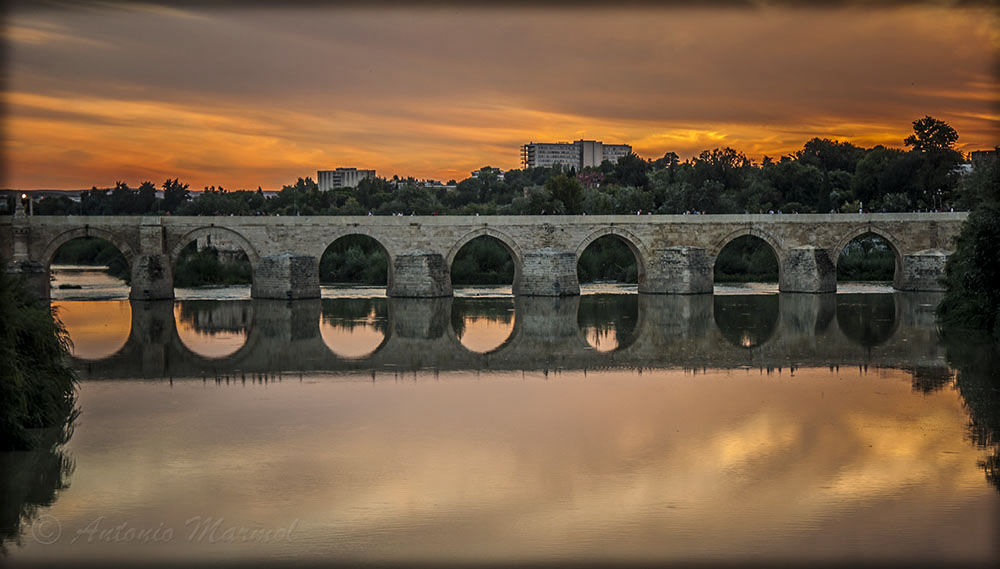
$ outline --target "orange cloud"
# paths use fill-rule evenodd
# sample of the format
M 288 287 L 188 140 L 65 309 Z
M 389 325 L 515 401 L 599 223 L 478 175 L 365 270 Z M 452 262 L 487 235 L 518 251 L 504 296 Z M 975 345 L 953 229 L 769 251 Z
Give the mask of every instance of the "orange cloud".
M 686 158 L 718 146 L 732 146 L 756 159 L 792 153 L 814 136 L 900 147 L 913 120 L 929 113 L 959 130 L 959 150 L 993 147 L 1000 138 L 996 77 L 998 17 L 988 9 L 917 6 L 889 9 L 794 10 L 780 7 L 728 10 L 635 8 L 623 10 L 488 9 L 337 9 L 311 5 L 285 9 L 177 9 L 154 5 L 132 8 L 110 4 L 67 10 L 13 9 L 4 39 L 11 47 L 3 148 L 7 166 L 0 186 L 22 188 L 81 188 L 179 177 L 194 187 L 275 188 L 321 169 L 343 166 L 374 168 L 381 174 L 460 180 L 482 165 L 517 168 L 521 143 L 586 138 L 629 144 L 647 159 L 673 151 Z

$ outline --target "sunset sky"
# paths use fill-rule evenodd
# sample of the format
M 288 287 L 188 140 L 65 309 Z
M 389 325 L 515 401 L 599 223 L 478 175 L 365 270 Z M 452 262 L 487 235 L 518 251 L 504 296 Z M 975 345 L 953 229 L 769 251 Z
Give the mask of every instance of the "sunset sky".
M 2 31 L 5 55 L 2 189 L 76 189 L 178 177 L 198 190 L 204 186 L 275 189 L 321 170 L 340 166 L 376 169 L 379 175 L 461 180 L 482 165 L 517 168 L 521 143 L 589 139 L 628 144 L 643 158 L 657 158 L 672 150 L 685 159 L 712 147 L 731 146 L 757 159 L 791 153 L 813 136 L 900 147 L 914 120 L 928 114 L 951 123 L 959 132 L 958 148 L 966 152 L 1000 145 L 1000 15 L 987 3 L 896 3 L 886 9 L 826 2 L 822 9 L 806 9 L 782 2 L 715 3 L 705 7 L 604 4 L 555 4 L 464 7 L 457 3 L 435 3 L 404 9 L 388 3 L 371 8 L 305 2 L 278 9 L 268 4 L 195 3 L 33 2 L 9 6 Z

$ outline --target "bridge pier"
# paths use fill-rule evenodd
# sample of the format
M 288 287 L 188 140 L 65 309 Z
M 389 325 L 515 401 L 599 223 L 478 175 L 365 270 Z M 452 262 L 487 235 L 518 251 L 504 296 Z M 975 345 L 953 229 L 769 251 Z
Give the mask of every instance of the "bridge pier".
M 784 292 L 821 293 L 836 291 L 836 268 L 827 250 L 813 246 L 803 246 L 789 250 L 784 259 L 780 260 L 781 266 L 779 278 L 779 291 Z
M 386 296 L 395 297 L 418 298 L 430 298 L 452 296 L 452 289 L 449 266 L 441 254 L 427 251 L 416 250 L 397 255 L 393 260 L 393 267 Z
M 572 296 L 581 294 L 577 273 L 577 260 L 575 252 L 556 250 L 550 247 L 524 252 L 520 278 L 516 279 L 512 288 L 515 295 L 532 296 Z
M 131 287 L 129 296 L 130 300 L 153 300 L 170 299 L 174 298 L 172 268 L 169 257 L 165 252 L 164 233 L 159 217 L 143 217 L 140 223 L 139 232 L 138 255 L 130 260 L 131 268 Z
M 944 268 L 950 253 L 940 249 L 929 249 L 909 254 L 901 255 L 900 264 L 895 272 L 893 285 L 896 290 L 938 292 L 945 291 L 946 287 L 940 282 L 944 274 Z
M 320 297 L 320 290 L 318 270 L 318 261 L 315 257 L 307 255 L 298 255 L 286 252 L 280 254 L 262 257 L 255 268 L 251 296 L 260 299 L 308 299 Z
M 131 286 L 129 296 L 130 300 L 155 300 L 170 299 L 174 298 L 172 273 L 168 256 L 163 254 L 141 254 L 132 260 L 131 279 Z
M 670 294 L 689 294 L 712 293 L 714 284 L 713 263 L 704 248 L 681 246 L 653 250 L 645 263 L 645 279 L 640 274 L 638 292 L 643 293 Z

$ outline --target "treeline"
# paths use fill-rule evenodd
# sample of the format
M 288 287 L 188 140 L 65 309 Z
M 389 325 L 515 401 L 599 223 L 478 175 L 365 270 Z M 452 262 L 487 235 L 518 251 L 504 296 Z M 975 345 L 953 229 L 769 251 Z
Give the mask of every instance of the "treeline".
M 995 156 L 989 163 L 976 169 L 959 188 L 958 199 L 970 206 L 972 210 L 955 242 L 956 249 L 947 262 L 945 280 L 947 291 L 937 310 L 941 322 L 947 327 L 971 328 L 986 331 L 994 342 L 1000 342 L 1000 246 L 1000 164 Z
M 456 183 L 454 188 L 425 187 L 413 178 L 365 179 L 357 187 L 321 191 L 311 178 L 300 178 L 270 198 L 260 189 L 231 191 L 219 186 L 206 187 L 194 200 L 188 185 L 174 179 L 162 183 L 163 197 L 158 199 L 156 186 L 148 180 L 135 189 L 120 181 L 114 187 L 83 192 L 79 204 L 65 197 L 47 197 L 36 203 L 35 214 L 52 215 L 80 214 L 87 215 L 147 214 L 160 215 L 414 215 L 481 214 L 585 214 L 780 213 L 937 210 L 969 207 L 957 191 L 965 179 L 956 172 L 964 158 L 953 148 L 959 134 L 948 124 L 928 116 L 913 122 L 914 134 L 903 141 L 908 150 L 880 146 L 865 148 L 846 142 L 814 137 L 796 152 L 779 158 L 765 157 L 759 164 L 731 147 L 711 149 L 683 162 L 673 151 L 655 160 L 645 160 L 634 154 L 577 172 L 560 166 L 510 170 L 501 176 L 496 168 L 484 167 L 474 176 Z

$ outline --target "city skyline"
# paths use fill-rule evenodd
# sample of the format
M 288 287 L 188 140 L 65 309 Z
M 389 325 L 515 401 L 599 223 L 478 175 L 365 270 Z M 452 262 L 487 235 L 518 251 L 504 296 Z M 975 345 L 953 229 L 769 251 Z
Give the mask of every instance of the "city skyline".
M 506 170 L 519 167 L 519 147 L 526 142 L 587 139 L 629 144 L 640 157 L 655 159 L 672 150 L 685 159 L 707 149 L 730 146 L 757 160 L 789 154 L 814 137 L 901 148 L 914 120 L 928 114 L 951 124 L 961 135 L 956 148 L 964 152 L 994 147 L 1000 141 L 999 84 L 995 74 L 1000 36 L 996 10 L 974 3 L 948 7 L 913 2 L 880 9 L 835 3 L 820 9 L 794 8 L 787 4 L 716 4 L 709 8 L 631 6 L 619 9 L 514 6 L 496 9 L 437 4 L 412 9 L 301 5 L 281 9 L 224 5 L 77 3 L 17 3 L 8 10 L 3 36 L 7 52 L 3 188 L 72 189 L 178 178 L 196 188 L 221 185 L 231 189 L 276 188 L 324 168 L 347 164 L 393 175 L 444 180 L 461 179 L 485 164 Z

